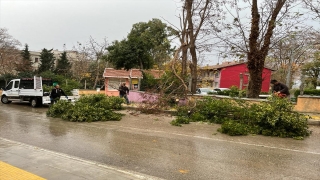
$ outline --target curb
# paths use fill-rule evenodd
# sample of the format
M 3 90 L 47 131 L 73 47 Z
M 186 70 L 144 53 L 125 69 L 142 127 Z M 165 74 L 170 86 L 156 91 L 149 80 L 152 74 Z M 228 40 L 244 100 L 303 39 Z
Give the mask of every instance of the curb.
M 320 125 L 320 120 L 317 120 L 312 119 L 308 120 L 308 125 Z

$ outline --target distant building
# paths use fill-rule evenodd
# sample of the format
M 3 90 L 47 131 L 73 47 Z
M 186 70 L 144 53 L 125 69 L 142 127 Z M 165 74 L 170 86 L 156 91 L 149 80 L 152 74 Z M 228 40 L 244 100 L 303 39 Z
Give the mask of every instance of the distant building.
M 208 65 L 200 68 L 200 75 L 198 79 L 198 86 L 203 86 L 211 88 L 230 88 L 231 86 L 235 86 L 242 90 L 248 88 L 249 73 L 246 62 L 242 61 L 234 61 L 232 62 L 224 62 L 224 63 L 211 66 Z M 272 69 L 264 67 L 263 71 L 262 76 L 263 79 L 261 91 L 264 92 L 269 92 Z
M 35 70 L 39 68 L 41 60 L 40 57 L 41 51 L 30 51 L 30 57 L 32 64 L 33 69 Z M 79 53 L 76 51 L 67 50 L 67 57 L 70 63 L 72 64 L 76 61 L 78 61 Z M 55 61 L 55 66 L 57 65 L 57 61 L 60 57 L 60 55 L 65 51 L 60 51 L 56 49 L 57 50 L 52 50 L 52 54 L 53 53 L 56 60 Z

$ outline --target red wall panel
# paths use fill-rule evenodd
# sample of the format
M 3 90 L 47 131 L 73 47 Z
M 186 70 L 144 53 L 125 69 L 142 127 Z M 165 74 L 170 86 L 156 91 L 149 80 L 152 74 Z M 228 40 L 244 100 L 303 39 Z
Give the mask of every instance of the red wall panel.
M 248 70 L 246 66 L 246 64 L 237 64 L 239 65 L 229 66 L 222 69 L 221 68 L 220 79 L 220 87 L 223 88 L 229 88 L 232 86 L 238 86 L 236 87 L 240 88 L 240 73 L 244 74 L 243 75 L 243 84 L 242 89 L 244 89 L 248 86 L 246 86 L 248 83 Z M 269 91 L 271 75 L 271 70 L 269 69 L 264 68 L 262 77 L 263 79 L 261 91 L 263 92 L 267 92 Z

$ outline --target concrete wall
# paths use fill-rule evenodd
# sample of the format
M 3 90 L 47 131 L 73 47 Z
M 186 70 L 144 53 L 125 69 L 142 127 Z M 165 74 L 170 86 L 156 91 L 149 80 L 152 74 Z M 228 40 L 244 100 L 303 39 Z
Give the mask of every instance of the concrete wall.
M 320 113 L 320 96 L 298 96 L 297 100 L 297 104 L 295 105 L 294 110 L 299 112 L 314 113 Z

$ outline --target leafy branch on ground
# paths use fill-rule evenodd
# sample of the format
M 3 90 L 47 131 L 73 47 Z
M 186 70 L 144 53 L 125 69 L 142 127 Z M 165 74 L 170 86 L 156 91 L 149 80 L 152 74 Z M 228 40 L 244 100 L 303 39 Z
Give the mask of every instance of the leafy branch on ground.
M 52 117 L 56 117 L 64 119 L 64 120 L 80 122 L 106 121 L 111 121 L 109 120 L 117 121 L 121 120 L 123 114 L 117 113 L 113 110 L 121 110 L 122 108 L 123 99 L 116 97 L 110 96 L 106 96 L 103 94 L 96 94 L 94 95 L 81 96 L 74 104 L 70 102 L 66 101 L 59 101 L 51 106 L 47 112 L 47 116 Z
M 221 128 L 217 131 L 231 135 L 236 135 L 259 134 L 269 136 L 287 137 L 301 139 L 311 134 L 311 132 L 308 128 L 307 122 L 310 117 L 300 113 L 293 111 L 293 105 L 286 99 L 271 97 L 266 101 L 258 103 L 249 102 L 244 100 L 236 99 L 215 99 L 208 97 L 198 101 L 195 107 L 191 107 L 190 105 L 178 106 L 177 113 L 177 118 L 171 122 L 171 124 L 181 126 L 181 124 L 187 124 L 190 122 L 194 122 L 201 121 L 221 124 Z

